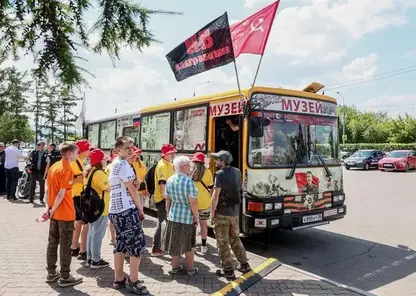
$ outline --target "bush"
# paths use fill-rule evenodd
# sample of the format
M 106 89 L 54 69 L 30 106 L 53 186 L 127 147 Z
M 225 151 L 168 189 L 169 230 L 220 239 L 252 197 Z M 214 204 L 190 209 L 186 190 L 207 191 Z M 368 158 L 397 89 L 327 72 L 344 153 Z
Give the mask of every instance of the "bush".
M 365 149 L 376 149 L 384 151 L 401 150 L 416 150 L 416 143 L 406 143 L 408 144 L 400 143 L 359 143 L 357 144 L 340 144 L 340 150 L 343 151 L 354 152 L 358 150 Z

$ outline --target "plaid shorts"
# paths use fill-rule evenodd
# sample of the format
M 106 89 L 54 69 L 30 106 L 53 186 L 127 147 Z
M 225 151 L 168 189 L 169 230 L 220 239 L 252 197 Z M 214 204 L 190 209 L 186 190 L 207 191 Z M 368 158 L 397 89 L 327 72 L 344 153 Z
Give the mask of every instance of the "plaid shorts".
M 127 254 L 131 257 L 139 257 L 145 252 L 146 248 L 146 241 L 142 226 L 142 222 L 139 218 L 138 212 L 136 208 L 132 208 L 134 209 L 129 209 L 121 213 L 113 214 L 109 214 L 109 218 L 115 228 L 116 234 L 116 243 L 114 248 L 113 253 L 122 253 Z

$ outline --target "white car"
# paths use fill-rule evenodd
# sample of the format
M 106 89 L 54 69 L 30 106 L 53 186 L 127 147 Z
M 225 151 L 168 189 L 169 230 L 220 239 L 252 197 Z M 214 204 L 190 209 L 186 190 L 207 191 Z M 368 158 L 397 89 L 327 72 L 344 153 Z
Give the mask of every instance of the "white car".
M 259 159 L 263 159 L 261 158 L 267 156 L 272 156 L 274 152 L 274 149 L 273 142 L 268 142 L 263 148 L 257 149 L 253 149 L 251 152 L 251 153 L 253 157 L 258 157 Z
M 32 150 L 33 149 L 24 149 L 22 150 L 22 154 L 24 157 L 28 157 L 30 153 Z M 20 160 L 23 161 L 23 160 L 24 159 Z

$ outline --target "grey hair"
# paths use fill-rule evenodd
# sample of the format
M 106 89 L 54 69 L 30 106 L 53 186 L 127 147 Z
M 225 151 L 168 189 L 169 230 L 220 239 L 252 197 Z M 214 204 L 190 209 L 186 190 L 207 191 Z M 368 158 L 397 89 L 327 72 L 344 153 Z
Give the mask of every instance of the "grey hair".
M 190 164 L 191 162 L 190 158 L 186 156 L 178 156 L 173 160 L 173 164 L 176 171 L 179 172 L 180 172 L 181 167 L 185 165 Z

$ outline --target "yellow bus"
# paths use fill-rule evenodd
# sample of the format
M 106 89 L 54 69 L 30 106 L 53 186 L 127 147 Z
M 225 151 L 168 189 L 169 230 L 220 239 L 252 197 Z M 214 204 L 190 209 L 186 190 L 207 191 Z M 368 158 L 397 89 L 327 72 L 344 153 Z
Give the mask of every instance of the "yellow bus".
M 325 224 L 343 218 L 346 213 L 345 196 L 343 188 L 343 175 L 339 152 L 337 104 L 334 98 L 314 93 L 307 89 L 302 91 L 267 87 L 255 87 L 241 90 L 244 98 L 250 97 L 249 103 L 242 99 L 237 90 L 182 100 L 145 108 L 130 113 L 87 122 L 85 126 L 86 136 L 94 146 L 107 150 L 111 149 L 116 137 L 123 135 L 130 136 L 143 151 L 144 160 L 149 168 L 160 160 L 160 147 L 167 142 L 173 144 L 178 151 L 178 155 L 192 156 L 196 152 L 203 152 L 207 157 L 207 166 L 215 173 L 214 161 L 210 159 L 210 154 L 221 149 L 230 151 L 234 159 L 232 166 L 239 168 L 243 175 L 244 183 L 240 214 L 241 233 L 246 235 L 274 228 L 296 230 Z M 144 206 L 154 209 L 154 203 L 151 197 Z

